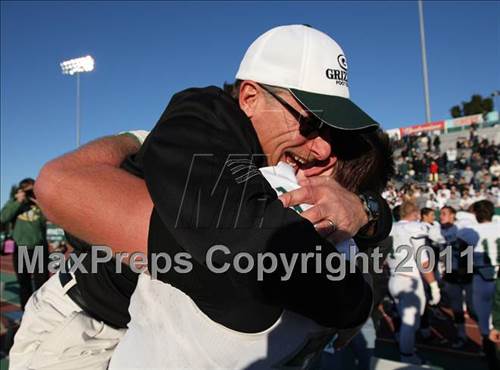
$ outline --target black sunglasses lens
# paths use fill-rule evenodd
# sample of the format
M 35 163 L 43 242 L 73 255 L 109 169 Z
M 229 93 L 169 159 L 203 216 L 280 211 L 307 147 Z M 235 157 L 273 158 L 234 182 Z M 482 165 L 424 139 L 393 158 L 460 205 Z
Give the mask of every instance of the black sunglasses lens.
M 314 120 L 308 119 L 303 117 L 300 121 L 300 125 L 299 129 L 301 134 L 304 136 L 308 136 L 316 132 L 318 132 L 318 126 Z
M 318 119 L 314 118 L 302 118 L 300 122 L 300 131 L 303 136 L 308 136 L 314 133 L 319 133 L 321 125 L 321 123 Z

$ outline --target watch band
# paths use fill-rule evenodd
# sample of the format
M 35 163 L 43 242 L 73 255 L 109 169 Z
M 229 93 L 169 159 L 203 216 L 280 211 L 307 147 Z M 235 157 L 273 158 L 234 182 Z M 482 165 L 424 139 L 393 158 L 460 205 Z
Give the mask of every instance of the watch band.
M 363 193 L 358 195 L 362 202 L 362 204 L 366 213 L 368 217 L 368 222 L 374 221 L 378 220 L 380 213 L 378 209 L 378 204 L 377 200 L 368 194 Z

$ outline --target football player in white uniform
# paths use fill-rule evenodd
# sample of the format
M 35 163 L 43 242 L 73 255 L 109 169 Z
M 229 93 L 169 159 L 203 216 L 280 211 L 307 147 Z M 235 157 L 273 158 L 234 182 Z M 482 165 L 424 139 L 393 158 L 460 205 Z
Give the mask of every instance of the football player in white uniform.
M 492 312 L 495 289 L 495 285 L 498 274 L 500 262 L 500 228 L 498 223 L 491 221 L 494 214 L 494 207 L 493 203 L 487 200 L 482 200 L 472 204 L 472 210 L 476 217 L 478 223 L 470 226 L 459 231 L 458 238 L 464 239 L 468 242 L 476 242 L 473 246 L 473 262 L 474 268 L 473 283 L 473 305 L 478 318 L 479 327 L 483 340 L 483 350 L 485 354 L 489 365 L 491 369 L 498 369 L 495 354 L 495 346 L 488 337 L 492 327 Z
M 435 219 L 435 209 L 425 207 L 420 210 L 421 217 L 420 221 L 423 225 L 427 231 L 428 237 L 430 241 L 432 247 L 437 246 L 440 244 L 444 243 L 444 239 L 441 233 L 441 227 L 439 223 Z
M 401 206 L 400 212 L 401 220 L 393 225 L 391 233 L 393 240 L 393 249 L 387 258 L 387 262 L 391 272 L 391 276 L 389 280 L 389 291 L 396 302 L 401 322 L 401 326 L 399 334 L 399 346 L 401 361 L 411 363 L 418 364 L 422 361 L 415 353 L 415 335 L 420 325 L 420 318 L 424 311 L 426 303 L 422 275 L 430 287 L 431 295 L 430 305 L 437 305 L 440 300 L 440 290 L 432 270 L 435 261 L 431 248 L 426 245 L 427 229 L 418 221 L 420 217 L 418 206 L 411 202 L 404 202 Z
M 435 220 L 435 210 L 431 208 L 423 207 L 420 212 L 421 217 L 420 221 L 422 225 L 423 225 L 427 232 L 427 243 L 433 250 L 436 257 L 436 262 L 434 270 L 435 278 L 440 282 L 441 276 L 439 265 L 439 261 L 438 257 L 442 247 L 446 242 L 441 230 L 441 224 Z
M 420 210 L 420 215 L 421 217 L 420 222 L 427 232 L 427 236 L 426 245 L 430 246 L 436 258 L 433 271 L 436 279 L 439 283 L 441 280 L 441 262 L 438 257 L 442 247 L 445 243 L 445 240 L 441 233 L 441 227 L 439 223 L 435 221 L 435 209 L 425 207 Z M 425 312 L 421 318 L 420 333 L 425 340 L 431 339 L 432 333 L 430 326 L 430 321 L 431 311 L 428 305 L 426 305 Z M 429 285 L 424 286 L 427 300 L 431 299 L 430 294 Z

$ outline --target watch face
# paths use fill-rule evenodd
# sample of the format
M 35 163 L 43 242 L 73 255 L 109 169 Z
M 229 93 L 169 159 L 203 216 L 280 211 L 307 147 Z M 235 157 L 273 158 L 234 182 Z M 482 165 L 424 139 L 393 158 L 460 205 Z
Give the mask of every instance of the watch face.
M 374 217 L 378 217 L 379 213 L 379 209 L 378 202 L 372 199 L 368 199 L 367 203 L 368 207 L 372 213 L 372 214 Z

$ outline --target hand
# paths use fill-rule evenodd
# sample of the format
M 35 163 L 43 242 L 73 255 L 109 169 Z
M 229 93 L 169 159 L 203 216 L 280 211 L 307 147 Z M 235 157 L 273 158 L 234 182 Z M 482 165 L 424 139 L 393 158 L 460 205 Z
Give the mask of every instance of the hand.
M 434 282 L 430 283 L 431 293 L 431 300 L 430 298 L 429 303 L 432 307 L 433 306 L 437 305 L 440 301 L 441 297 L 439 285 L 438 285 L 437 281 L 432 281 Z
M 29 197 L 29 200 L 34 204 L 39 207 L 39 204 L 36 198 Z
M 330 177 L 317 176 L 319 177 L 311 177 L 300 181 L 301 188 L 284 194 L 279 197 L 285 207 L 289 207 L 303 203 L 314 205 L 300 215 L 309 220 L 316 228 L 319 233 L 328 240 L 334 243 L 345 240 L 355 235 L 359 230 L 363 226 L 368 222 L 368 218 L 359 197 L 355 194 L 348 191 Z
M 23 190 L 19 189 L 18 189 L 14 196 L 16 200 L 18 203 L 22 203 L 26 201 L 27 197 L 26 198 L 26 194 Z
M 493 342 L 497 344 L 500 344 L 500 331 L 495 329 L 490 330 L 489 339 Z

